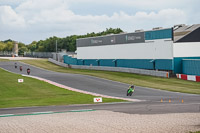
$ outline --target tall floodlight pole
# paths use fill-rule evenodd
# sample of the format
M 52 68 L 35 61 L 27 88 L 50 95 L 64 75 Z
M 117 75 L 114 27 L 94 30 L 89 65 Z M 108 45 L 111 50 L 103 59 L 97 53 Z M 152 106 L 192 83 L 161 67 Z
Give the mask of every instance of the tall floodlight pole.
M 57 52 L 57 39 L 56 41 L 56 54 Z

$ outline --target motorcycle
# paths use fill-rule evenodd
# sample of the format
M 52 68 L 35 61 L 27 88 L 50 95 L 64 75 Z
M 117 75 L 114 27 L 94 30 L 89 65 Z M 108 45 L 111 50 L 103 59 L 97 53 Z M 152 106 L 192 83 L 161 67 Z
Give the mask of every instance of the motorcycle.
M 15 68 L 17 68 L 17 63 L 15 63 Z
M 22 66 L 20 66 L 20 71 L 22 71 Z
M 127 96 L 132 96 L 132 95 L 134 91 L 134 89 L 130 88 L 127 90 Z
M 30 73 L 30 69 L 28 67 L 27 72 L 28 76 Z

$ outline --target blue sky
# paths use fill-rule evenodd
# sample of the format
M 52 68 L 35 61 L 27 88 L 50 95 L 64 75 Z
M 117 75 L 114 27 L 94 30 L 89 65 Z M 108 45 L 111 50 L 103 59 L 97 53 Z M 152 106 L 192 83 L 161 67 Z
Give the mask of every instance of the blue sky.
M 115 28 L 120 28 L 126 32 L 133 32 L 138 29 L 150 30 L 154 27 L 162 27 L 167 28 L 172 27 L 177 24 L 185 24 L 190 25 L 200 23 L 200 8 L 199 10 L 200 0 L 108 0 L 39 0 L 0 0 L 0 40 L 12 39 L 18 41 L 28 44 L 34 41 L 44 40 L 49 37 L 53 36 L 64 37 L 75 34 L 79 35 L 82 34 L 86 34 L 92 32 L 100 32 L 110 27 Z

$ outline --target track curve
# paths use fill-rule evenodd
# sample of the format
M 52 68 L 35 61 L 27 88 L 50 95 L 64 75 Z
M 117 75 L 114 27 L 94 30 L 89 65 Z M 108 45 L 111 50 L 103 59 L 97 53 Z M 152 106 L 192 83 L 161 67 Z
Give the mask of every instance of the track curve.
M 26 64 L 19 62 L 17 62 L 18 66 L 23 66 L 23 70 L 21 73 L 19 69 L 15 69 L 14 66 L 15 61 L 10 61 L 8 62 L 0 62 L 0 67 L 9 71 L 20 74 L 25 74 L 26 76 L 26 69 L 29 68 L 31 69 L 31 75 L 43 78 L 64 85 L 81 90 L 115 97 L 127 98 L 126 91 L 129 85 L 127 84 L 117 82 L 100 78 L 95 77 L 86 75 L 74 74 L 55 72 L 46 70 L 39 68 Z M 149 88 L 142 87 L 136 86 L 136 88 L 133 96 L 128 98 L 137 99 L 144 101 L 146 101 L 141 103 L 142 104 L 137 103 L 135 107 L 131 106 L 131 104 L 120 104 L 120 111 L 132 113 L 136 111 L 137 110 L 132 110 L 127 111 L 127 108 L 135 108 L 141 106 L 140 111 L 142 110 L 146 110 L 146 112 L 150 111 L 153 109 L 149 109 L 151 105 L 160 104 L 160 100 L 163 99 L 170 99 L 174 101 L 180 102 L 180 99 L 184 99 L 184 100 L 187 104 L 191 104 L 191 106 L 184 107 L 184 112 L 186 111 L 193 112 L 198 112 L 200 105 L 199 106 L 200 96 L 198 95 L 192 94 L 188 94 L 173 92 L 166 91 Z M 113 106 L 115 107 L 119 105 L 112 105 L 111 107 L 110 105 L 111 110 L 116 110 L 116 108 L 111 108 Z M 168 107 L 168 103 L 167 105 L 162 105 L 162 108 Z M 106 109 L 107 105 L 102 105 L 104 109 L 105 107 Z M 153 108 L 160 108 L 160 106 L 156 107 Z M 192 105 L 193 109 L 191 111 L 191 107 Z M 157 111 L 161 113 L 161 110 Z M 95 105 L 92 106 L 95 108 Z M 166 112 L 167 108 L 164 112 Z M 176 110 L 175 113 L 177 109 L 173 109 Z M 177 106 L 172 106 L 175 107 Z

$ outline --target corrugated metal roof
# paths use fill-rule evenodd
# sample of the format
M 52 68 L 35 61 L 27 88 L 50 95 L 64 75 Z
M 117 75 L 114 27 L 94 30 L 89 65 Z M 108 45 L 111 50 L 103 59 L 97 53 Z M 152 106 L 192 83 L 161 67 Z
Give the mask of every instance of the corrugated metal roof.
M 189 25 L 185 25 L 181 24 L 183 25 L 178 25 L 174 26 L 174 42 L 178 41 L 180 39 L 189 34 L 193 31 L 200 27 L 200 24 L 196 24 L 188 26 Z

